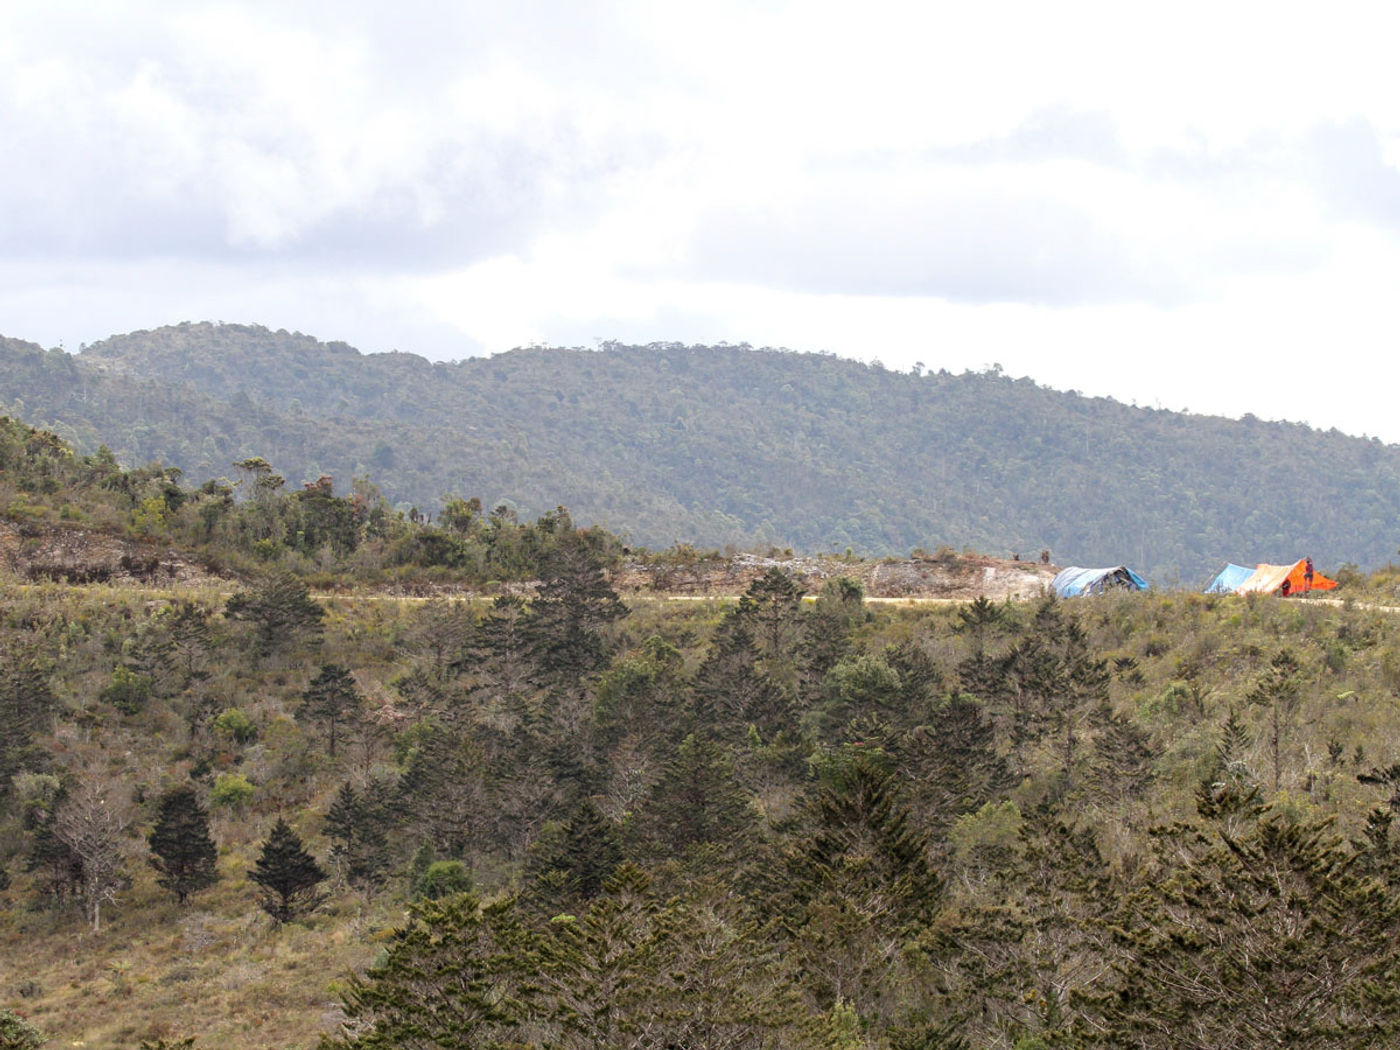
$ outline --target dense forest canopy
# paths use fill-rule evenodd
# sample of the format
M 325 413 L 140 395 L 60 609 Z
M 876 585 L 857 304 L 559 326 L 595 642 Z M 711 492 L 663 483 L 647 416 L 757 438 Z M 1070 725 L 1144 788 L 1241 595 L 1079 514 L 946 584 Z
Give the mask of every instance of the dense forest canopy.
M 1383 564 L 1397 548 L 1391 524 L 1400 516 L 1400 448 L 1293 424 L 1194 416 L 1054 391 L 999 373 L 893 372 L 828 356 L 730 346 L 604 345 L 596 350 L 533 348 L 454 363 L 432 363 L 407 353 L 362 355 L 349 346 L 250 325 L 185 324 L 107 339 L 74 355 L 0 339 L 0 409 L 58 432 L 86 452 L 106 441 L 121 463 L 175 465 L 194 483 L 229 475 L 232 464 L 260 455 L 295 484 L 331 474 L 341 486 L 368 475 L 394 505 L 434 514 L 446 498 L 470 493 L 528 519 L 565 504 L 580 522 L 602 524 L 639 545 L 776 546 L 880 555 L 946 546 L 1004 554 L 1051 550 L 1060 564 L 1130 564 L 1162 583 L 1202 584 L 1224 562 L 1289 561 L 1308 553 L 1324 566 Z

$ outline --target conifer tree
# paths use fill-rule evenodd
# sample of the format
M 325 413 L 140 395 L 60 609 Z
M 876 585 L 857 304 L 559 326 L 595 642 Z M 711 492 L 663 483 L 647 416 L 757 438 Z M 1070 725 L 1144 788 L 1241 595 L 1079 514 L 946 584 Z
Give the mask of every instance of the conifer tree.
M 745 618 L 732 610 L 723 617 L 711 643 L 710 649 L 696 675 L 694 686 L 696 727 L 731 742 L 746 735 L 749 727 L 754 726 L 765 740 L 795 725 L 787 697 L 758 664 L 758 653 L 753 634 Z
M 346 667 L 336 664 L 325 664 L 303 693 L 302 703 L 297 712 L 298 720 L 317 723 L 324 727 L 329 755 L 333 758 L 336 754 L 338 729 L 347 722 L 353 720 L 359 713 L 363 698 L 356 688 L 354 678 Z
M 147 839 L 151 853 L 149 860 L 158 873 L 159 884 L 176 895 L 177 901 L 183 905 L 189 895 L 214 884 L 217 879 L 216 865 L 217 851 L 210 834 L 208 816 L 190 787 L 176 787 L 165 793 L 159 801 L 157 819 Z
M 46 719 L 57 706 L 58 702 L 37 657 L 28 651 L 0 652 L 0 802 L 11 789 L 13 775 L 18 772 L 34 757 L 31 750 L 34 739 L 41 731 Z
M 1160 871 L 1152 886 L 1124 899 L 1115 926 L 1131 933 L 1130 951 L 1118 961 L 1123 977 L 1116 993 L 1103 999 L 1104 1015 L 1094 1027 L 1113 1036 L 1111 1044 L 1154 1050 L 1271 1046 L 1337 1048 L 1392 1047 L 1400 1036 L 1400 999 L 1393 991 L 1399 965 L 1395 932 L 1400 906 L 1393 891 L 1357 870 L 1356 856 L 1333 835 L 1326 822 L 1296 821 L 1270 812 L 1235 836 L 1216 828 L 1173 827 L 1159 830 L 1155 845 Z
M 1272 785 L 1275 792 L 1281 788 L 1283 755 L 1288 729 L 1300 695 L 1299 664 L 1290 650 L 1284 649 L 1275 654 L 1268 667 L 1246 697 L 1249 703 L 1266 709 L 1268 713 L 1268 742 L 1272 768 Z
M 943 880 L 933 867 L 928 837 L 915 825 L 897 795 L 896 783 L 885 756 L 854 751 L 828 759 L 821 788 L 807 806 L 811 831 L 789 849 L 784 867 L 769 873 L 769 896 L 791 934 L 790 950 L 800 966 L 806 988 L 823 1010 L 842 998 L 873 1023 L 887 1025 L 918 991 L 912 972 L 922 964 L 909 949 L 913 939 L 932 920 L 942 897 Z
M 597 896 L 624 859 L 615 826 L 604 818 L 589 800 L 581 800 L 573 808 L 566 822 L 550 829 L 532 846 L 528 867 L 533 878 L 560 892 L 563 899 L 557 903 L 585 901 Z
M 227 601 L 225 613 L 230 619 L 248 622 L 253 626 L 255 652 L 260 657 L 266 657 L 305 642 L 319 641 L 324 609 L 310 597 L 305 585 L 288 571 L 274 574 L 250 590 L 236 593 Z
M 318 888 L 327 878 L 326 873 L 305 849 L 301 840 L 281 816 L 263 845 L 255 867 L 249 873 L 249 878 L 263 888 L 257 903 L 279 926 L 317 909 L 327 898 Z
M 387 874 L 390 857 L 388 840 L 383 828 L 381 809 L 346 782 L 341 787 L 326 814 L 325 833 L 332 840 L 331 859 L 340 867 L 347 884 L 368 894 L 382 884 Z
M 907 732 L 893 745 L 900 775 L 908 785 L 911 797 L 918 800 L 917 816 L 931 831 L 938 832 L 950 826 L 958 816 L 975 810 L 987 802 L 1001 798 L 1018 782 L 996 747 L 995 732 L 981 704 L 966 694 L 948 697 L 928 722 Z
M 347 1024 L 337 1036 L 324 1039 L 320 1050 L 504 1050 L 513 1044 L 511 1036 L 528 1018 L 533 992 L 532 973 L 536 956 L 536 941 L 520 924 L 514 899 L 506 898 L 486 905 L 469 893 L 412 904 L 408 925 L 398 930 L 383 959 L 361 977 L 352 977 L 343 996 Z
M 709 843 L 722 843 L 734 849 L 742 849 L 755 823 L 755 816 L 746 793 L 736 779 L 733 764 L 719 744 L 704 734 L 696 733 L 685 738 L 664 768 L 661 777 L 655 786 L 645 816 L 645 826 L 667 857 L 696 846 Z
M 605 631 L 613 623 L 627 616 L 629 610 L 606 580 L 604 555 L 590 543 L 586 535 L 571 529 L 563 533 L 552 548 L 543 556 L 540 568 L 542 583 L 530 604 L 526 629 L 538 680 L 545 685 L 576 691 L 585 677 L 603 668 L 610 653 Z

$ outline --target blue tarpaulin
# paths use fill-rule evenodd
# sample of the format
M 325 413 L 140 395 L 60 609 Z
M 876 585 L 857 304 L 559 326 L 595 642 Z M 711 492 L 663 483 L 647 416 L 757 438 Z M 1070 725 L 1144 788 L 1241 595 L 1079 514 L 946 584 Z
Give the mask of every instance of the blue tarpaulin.
M 1148 590 L 1148 583 L 1126 565 L 1107 568 L 1068 567 L 1059 572 L 1050 585 L 1056 595 L 1063 598 L 1088 594 L 1097 594 L 1112 588 L 1123 588 L 1135 590 Z
M 1232 563 L 1228 563 L 1205 590 L 1206 593 L 1232 593 L 1256 572 L 1255 568 L 1242 566 Z

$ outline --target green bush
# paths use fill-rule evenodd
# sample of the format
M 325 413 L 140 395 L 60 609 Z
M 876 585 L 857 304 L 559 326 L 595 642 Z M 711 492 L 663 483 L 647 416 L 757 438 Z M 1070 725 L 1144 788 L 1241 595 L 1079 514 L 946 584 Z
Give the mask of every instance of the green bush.
M 150 698 L 152 687 L 152 680 L 148 677 L 140 675 L 124 667 L 119 666 L 115 669 L 108 685 L 103 688 L 99 695 L 99 700 L 109 704 L 125 714 L 135 714 L 144 708 Z
M 436 861 L 429 865 L 417 882 L 414 888 L 416 897 L 431 900 L 435 900 L 461 893 L 468 892 L 473 888 L 471 875 L 465 864 L 458 860 Z
M 21 1016 L 7 1009 L 0 1009 L 0 1050 L 38 1050 L 46 1041 L 37 1028 Z
M 241 807 L 256 792 L 254 787 L 242 774 L 232 773 L 224 773 L 217 777 L 210 791 L 210 805 L 220 808 L 233 809 Z
M 213 725 L 215 729 L 230 736 L 239 744 L 247 744 L 257 737 L 257 730 L 250 718 L 238 708 L 230 708 L 221 713 L 214 721 Z

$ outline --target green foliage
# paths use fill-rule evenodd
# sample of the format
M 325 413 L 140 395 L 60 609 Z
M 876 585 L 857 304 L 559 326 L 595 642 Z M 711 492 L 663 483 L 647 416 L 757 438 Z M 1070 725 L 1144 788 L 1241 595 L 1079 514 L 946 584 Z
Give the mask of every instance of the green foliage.
M 155 824 L 147 839 L 151 852 L 150 863 L 157 871 L 160 885 L 175 894 L 178 901 L 183 904 L 190 893 L 207 888 L 217 881 L 216 863 L 217 851 L 211 837 L 207 814 L 192 789 L 178 786 L 163 794 L 159 801 Z
M 212 724 L 215 729 L 227 734 L 240 744 L 248 744 L 257 737 L 256 727 L 248 716 L 240 708 L 230 708 L 220 713 L 214 720 Z
M 216 778 L 210 792 L 210 803 L 216 807 L 223 809 L 236 809 L 244 805 L 256 793 L 256 788 L 240 773 L 223 773 Z
M 360 355 L 347 346 L 253 325 L 182 324 L 103 340 L 76 356 L 7 341 L 0 356 L 0 403 L 19 401 L 88 453 L 107 440 L 122 463 L 177 463 L 196 486 L 230 473 L 230 464 L 261 456 L 293 480 L 348 479 L 370 468 L 390 504 L 453 510 L 439 518 L 443 565 L 476 559 L 479 516 L 444 498 L 470 476 L 478 491 L 530 518 L 564 501 L 582 522 L 624 523 L 635 542 L 660 549 L 681 539 L 700 547 L 779 545 L 799 549 L 901 554 L 916 547 L 1069 552 L 1085 565 L 1129 562 L 1152 577 L 1204 581 L 1230 552 L 1331 550 L 1338 561 L 1379 568 L 1394 552 L 1394 538 L 1371 523 L 1394 520 L 1400 510 L 1400 461 L 1391 446 L 1293 424 L 1194 417 L 1058 392 L 996 372 L 903 374 L 826 356 L 731 346 L 607 345 L 587 352 L 540 348 L 437 364 L 403 353 Z M 340 499 L 277 492 L 277 499 L 308 504 L 254 525 L 243 509 L 201 499 L 188 512 L 225 537 L 248 527 L 270 529 L 308 556 L 337 545 L 338 526 L 304 525 L 311 503 Z M 1273 478 L 1308 475 L 1308 489 L 1280 502 Z M 1218 469 L 1242 448 L 1250 449 L 1250 477 Z M 70 469 L 51 456 L 37 482 Z M 512 556 L 502 549 L 493 579 L 507 578 Z M 363 529 L 373 508 L 345 507 Z
M 0 1008 L 0 1050 L 39 1050 L 46 1042 L 39 1030 L 22 1016 L 8 1009 Z
M 252 589 L 236 593 L 227 601 L 225 613 L 230 619 L 248 622 L 253 626 L 255 651 L 263 657 L 307 643 L 318 641 L 325 610 L 310 598 L 305 584 L 287 572 L 277 572 Z
M 134 714 L 140 711 L 150 699 L 152 688 L 152 681 L 149 677 L 135 673 L 127 668 L 118 666 L 114 671 L 109 682 L 99 693 L 99 700 L 112 705 L 125 714 Z
M 458 860 L 433 861 L 413 885 L 415 899 L 434 901 L 453 895 L 472 892 L 473 881 L 469 870 L 464 863 Z
M 304 848 L 301 839 L 280 816 L 270 835 L 263 843 L 256 865 L 248 874 L 249 879 L 263 888 L 258 899 L 259 906 L 280 926 L 311 913 L 325 902 L 326 896 L 319 888 L 328 876 Z
M 348 721 L 353 721 L 359 713 L 363 698 L 356 688 L 353 676 L 347 668 L 336 664 L 324 664 L 303 694 L 302 703 L 297 713 L 298 720 L 320 723 L 324 727 L 328 752 L 333 759 L 336 755 L 337 731 Z

